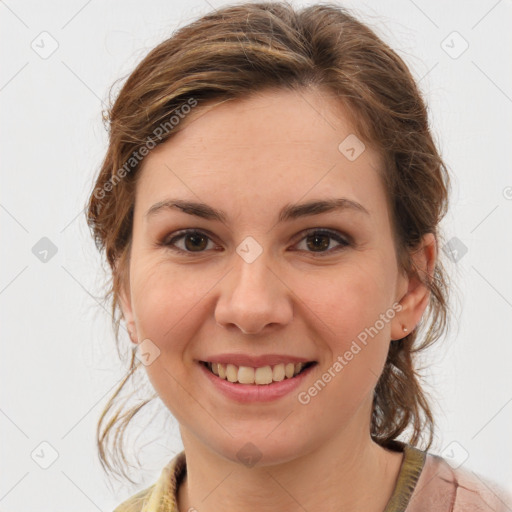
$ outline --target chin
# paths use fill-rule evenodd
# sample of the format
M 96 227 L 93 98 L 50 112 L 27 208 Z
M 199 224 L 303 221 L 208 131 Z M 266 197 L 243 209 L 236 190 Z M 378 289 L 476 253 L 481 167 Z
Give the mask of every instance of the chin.
M 302 450 L 300 444 L 293 441 L 291 437 L 271 439 L 264 434 L 257 436 L 246 435 L 229 439 L 228 444 L 219 446 L 212 448 L 220 456 L 230 461 L 245 467 L 249 468 L 271 466 L 281 464 L 285 464 L 298 458 L 301 454 L 305 454 L 307 450 Z

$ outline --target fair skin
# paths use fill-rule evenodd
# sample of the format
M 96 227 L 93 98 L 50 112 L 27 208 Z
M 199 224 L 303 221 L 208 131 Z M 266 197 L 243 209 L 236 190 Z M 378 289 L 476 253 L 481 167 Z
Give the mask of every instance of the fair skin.
M 244 510 L 275 511 L 351 511 L 382 512 L 394 489 L 403 455 L 380 447 L 369 437 L 373 390 L 384 366 L 390 340 L 404 338 L 403 325 L 411 330 L 418 324 L 428 303 L 429 291 L 417 278 L 405 276 L 398 270 L 385 192 L 377 171 L 383 162 L 370 145 L 352 162 L 337 149 L 340 142 L 355 131 L 338 103 L 317 89 L 298 93 L 287 91 L 266 92 L 251 98 L 227 102 L 206 111 L 193 111 L 185 128 L 146 156 L 137 185 L 128 284 L 120 296 L 123 314 L 135 344 L 149 338 L 161 353 L 146 369 L 149 379 L 166 406 L 178 421 L 187 459 L 187 475 L 177 494 L 179 510 L 217 511 L 220 503 L 225 512 Z M 198 361 L 209 355 L 227 352 L 256 355 L 281 353 L 304 357 L 318 362 L 297 391 L 270 402 L 241 404 L 224 396 L 201 373 Z M 326 387 L 305 405 L 296 400 L 298 392 L 309 389 L 364 330 L 395 304 L 402 307 Z M 367 212 L 351 209 L 326 212 L 276 223 L 282 206 L 342 196 L 362 205 Z M 155 203 L 172 198 L 205 203 L 226 213 L 226 222 L 196 217 L 175 208 L 163 208 L 150 217 L 145 214 Z M 413 256 L 418 270 L 432 275 L 435 258 L 435 238 L 429 233 Z M 157 244 L 179 230 L 195 228 L 205 234 L 199 241 L 182 238 L 173 244 L 187 254 Z M 264 252 L 249 264 L 235 250 L 248 235 L 255 239 Z M 329 237 L 308 243 L 304 230 L 327 229 L 353 241 L 348 247 Z M 252 468 L 241 463 L 236 453 L 249 442 L 257 447 L 262 456 Z

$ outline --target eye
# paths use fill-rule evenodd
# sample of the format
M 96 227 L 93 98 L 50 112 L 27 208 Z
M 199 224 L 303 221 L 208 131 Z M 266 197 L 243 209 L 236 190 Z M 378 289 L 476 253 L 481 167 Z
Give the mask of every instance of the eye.
M 208 244 L 208 239 L 211 243 L 211 238 L 201 231 L 190 229 L 177 232 L 175 236 L 169 239 L 165 239 L 160 245 L 167 247 L 174 251 L 184 253 L 191 253 L 204 252 L 203 250 L 207 248 Z M 184 244 L 184 248 L 178 247 L 174 244 L 178 241 L 183 239 Z
M 305 235 L 300 242 L 305 241 L 305 246 L 309 249 L 314 249 L 311 251 L 307 251 L 319 256 L 323 256 L 342 249 L 352 244 L 337 231 L 333 231 L 315 228 L 307 231 Z M 331 240 L 335 240 L 339 245 L 336 247 L 328 249 L 331 244 Z
M 318 256 L 322 256 L 342 249 L 348 246 L 352 245 L 350 241 L 343 237 L 339 232 L 323 229 L 314 228 L 307 231 L 298 245 L 304 241 L 307 248 L 305 252 L 311 252 Z M 208 247 L 209 242 L 215 246 L 209 235 L 201 231 L 193 229 L 187 229 L 178 232 L 171 238 L 167 238 L 159 244 L 172 250 L 190 255 L 194 253 L 203 253 Z M 337 247 L 329 248 L 333 239 L 338 245 Z M 177 241 L 183 242 L 182 248 L 177 245 Z

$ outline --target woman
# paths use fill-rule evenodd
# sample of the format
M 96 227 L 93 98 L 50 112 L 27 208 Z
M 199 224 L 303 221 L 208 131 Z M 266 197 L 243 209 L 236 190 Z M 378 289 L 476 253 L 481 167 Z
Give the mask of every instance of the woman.
M 368 28 L 337 5 L 324 4 L 296 10 L 286 3 L 250 3 L 222 8 L 183 28 L 151 51 L 126 81 L 109 113 L 110 137 L 108 150 L 89 202 L 88 220 L 99 248 L 105 252 L 112 271 L 113 310 L 125 324 L 134 347 L 129 374 L 110 401 L 97 425 L 101 461 L 112 470 L 106 446 L 113 433 L 121 456 L 123 430 L 140 407 L 104 423 L 126 381 L 143 366 L 157 394 L 178 422 L 184 448 L 163 470 L 158 481 L 119 506 L 115 512 L 142 511 L 286 510 L 391 512 L 398 511 L 507 510 L 507 496 L 493 484 L 428 452 L 434 436 L 434 420 L 415 367 L 414 355 L 431 345 L 446 331 L 448 282 L 439 257 L 439 224 L 447 209 L 449 177 L 429 132 L 426 107 L 406 64 Z M 396 439 L 407 432 L 408 442 Z

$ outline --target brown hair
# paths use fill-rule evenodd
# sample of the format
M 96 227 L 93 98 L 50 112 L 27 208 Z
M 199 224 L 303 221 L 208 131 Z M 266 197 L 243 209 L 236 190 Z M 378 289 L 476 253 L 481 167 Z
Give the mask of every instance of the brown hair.
M 164 142 L 187 123 L 180 122 L 175 129 L 161 130 L 171 116 L 182 119 L 185 105 L 197 102 L 197 109 L 216 102 L 239 98 L 268 89 L 303 90 L 311 86 L 327 90 L 350 110 L 357 135 L 378 149 L 385 159 L 384 183 L 390 208 L 399 268 L 411 275 L 416 273 L 410 256 L 423 235 L 430 232 L 439 240 L 438 224 L 447 211 L 449 176 L 430 133 L 426 107 L 416 83 L 403 60 L 371 30 L 340 6 L 326 2 L 297 10 L 285 2 L 252 2 L 222 8 L 206 15 L 184 27 L 150 51 L 128 78 L 104 119 L 109 121 L 109 145 L 88 204 L 87 219 L 99 250 L 104 251 L 112 272 L 105 298 L 112 297 L 112 318 L 119 355 L 119 328 L 122 316 L 119 306 L 119 288 L 127 282 L 136 180 L 143 150 Z M 415 329 L 403 339 L 391 342 L 385 367 L 375 389 L 371 422 L 371 437 L 384 447 L 410 427 L 409 443 L 417 446 L 428 430 L 427 449 L 431 446 L 434 432 L 434 420 L 413 356 L 441 338 L 448 325 L 448 278 L 438 258 L 432 276 L 419 276 L 430 289 L 429 305 L 420 325 L 422 335 Z M 97 439 L 101 464 L 111 471 L 119 468 L 124 476 L 123 436 L 128 423 L 156 394 L 123 413 L 124 403 L 107 418 L 126 383 L 140 366 L 133 346 L 128 372 L 106 406 L 98 422 Z M 108 450 L 107 443 L 114 432 L 113 453 Z

